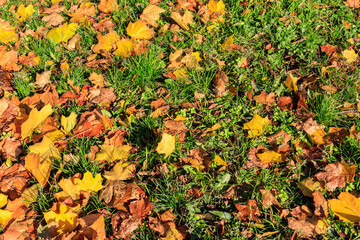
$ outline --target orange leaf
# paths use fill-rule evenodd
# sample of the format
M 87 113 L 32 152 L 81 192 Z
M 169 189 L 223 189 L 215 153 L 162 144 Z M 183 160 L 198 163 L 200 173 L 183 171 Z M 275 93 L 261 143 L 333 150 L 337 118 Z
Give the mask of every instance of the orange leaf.
M 98 6 L 98 9 L 103 12 L 106 13 L 111 13 L 118 9 L 119 5 L 118 7 L 117 0 L 101 0 Z
M 145 22 L 142 20 L 138 20 L 134 23 L 130 22 L 127 28 L 126 27 L 127 34 L 133 38 L 134 39 L 146 39 L 148 40 L 153 38 L 154 36 L 154 31 L 146 26 L 146 22 Z

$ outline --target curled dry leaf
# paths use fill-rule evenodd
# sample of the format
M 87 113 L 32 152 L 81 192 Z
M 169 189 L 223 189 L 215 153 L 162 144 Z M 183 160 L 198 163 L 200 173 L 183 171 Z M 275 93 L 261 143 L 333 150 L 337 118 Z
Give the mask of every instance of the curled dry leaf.
M 244 128 L 245 130 L 249 130 L 248 133 L 250 138 L 261 135 L 265 130 L 265 128 L 271 124 L 271 122 L 268 118 L 267 116 L 264 118 L 263 118 L 257 114 L 255 114 L 253 118 L 250 122 L 244 124 Z
M 220 71 L 222 72 L 217 73 L 213 81 L 214 85 L 215 89 L 214 87 L 215 96 L 217 97 L 221 97 L 225 95 L 226 93 L 226 85 L 228 84 L 229 80 L 225 72 Z
M 189 26 L 193 24 L 192 15 L 187 9 L 182 17 L 178 12 L 172 12 L 170 15 L 171 18 L 181 27 L 185 30 L 187 31 L 191 28 Z

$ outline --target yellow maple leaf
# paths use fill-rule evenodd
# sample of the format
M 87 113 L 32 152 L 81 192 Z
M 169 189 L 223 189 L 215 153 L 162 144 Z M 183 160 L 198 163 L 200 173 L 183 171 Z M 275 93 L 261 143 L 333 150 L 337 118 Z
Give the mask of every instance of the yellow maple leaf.
M 15 31 L 16 28 L 10 25 L 10 21 L 5 21 L 1 19 L 0 20 L 0 43 L 8 44 L 9 43 L 13 41 L 15 41 L 14 42 L 18 40 L 18 36 Z
M 232 35 L 226 39 L 222 44 L 221 47 L 224 49 L 226 49 L 234 43 L 233 35 Z
M 131 179 L 135 170 L 135 166 L 134 164 L 130 164 L 130 165 L 126 163 L 118 162 L 113 168 L 111 171 L 105 171 L 104 177 L 109 180 L 126 180 Z
M 146 22 L 150 25 L 154 27 L 156 27 L 159 25 L 155 22 L 160 19 L 160 14 L 164 12 L 165 12 L 165 10 L 155 5 L 149 5 L 142 11 L 144 12 L 140 15 L 140 19 L 144 20 Z
M 135 45 L 133 41 L 129 39 L 123 39 L 115 43 L 117 48 L 114 52 L 115 55 L 119 55 L 123 58 L 125 58 L 131 55 L 131 51 L 132 51 Z
M 145 21 L 141 20 L 138 20 L 134 23 L 130 22 L 127 28 L 126 29 L 127 34 L 134 39 L 144 39 L 148 40 L 153 38 L 154 36 L 154 31 L 148 27 L 147 26 Z
M 214 0 L 210 0 L 207 6 L 208 6 L 209 13 L 210 15 L 214 13 L 219 12 L 222 14 L 226 13 L 225 12 L 225 6 L 223 2 L 221 1 L 223 0 L 221 0 L 217 2 Z
M 192 52 L 191 54 L 195 57 L 197 62 L 200 62 L 202 60 L 200 56 L 200 53 L 198 52 Z
M 61 25 L 58 27 L 50 30 L 47 35 L 47 38 L 52 40 L 56 43 L 64 42 L 66 43 L 70 38 L 74 36 L 77 29 L 78 29 L 78 25 L 77 23 L 73 23 L 67 24 L 69 23 L 63 23 L 65 24 Z
M 268 118 L 267 116 L 264 118 L 256 114 L 255 114 L 253 118 L 250 122 L 244 124 L 244 128 L 245 130 L 249 130 L 248 135 L 249 133 L 249 137 L 253 137 L 261 135 L 264 132 L 265 128 L 271 124 L 271 122 Z
M 21 138 L 24 139 L 30 136 L 33 130 L 37 128 L 40 124 L 44 122 L 48 116 L 50 116 L 53 112 L 52 108 L 50 104 L 48 104 L 45 106 L 39 111 L 35 108 L 30 111 L 29 117 L 21 126 Z
M 171 134 L 163 133 L 162 138 L 157 147 L 156 151 L 160 154 L 165 154 L 165 158 L 169 156 L 175 149 L 175 136 L 169 135 Z
M 6 225 L 11 218 L 12 214 L 13 213 L 7 210 L 4 210 L 0 209 L 0 226 L 2 226 Z
M 78 224 L 78 214 L 74 212 L 71 208 L 64 204 L 60 203 L 54 203 L 53 208 L 52 206 L 51 211 L 47 212 L 44 213 L 44 218 L 47 224 L 54 222 L 58 224 L 57 226 L 58 226 L 57 232 L 60 233 L 64 233 L 69 232 L 76 228 Z
M 223 166 L 227 166 L 227 162 L 224 161 L 220 156 L 216 155 L 215 156 L 213 160 L 214 162 L 218 163 L 218 164 Z
M 71 112 L 71 113 L 68 117 L 62 116 L 61 117 L 61 124 L 63 132 L 67 135 L 68 135 L 75 126 L 76 124 L 76 120 L 77 116 L 75 112 Z
M 98 6 L 98 9 L 103 12 L 106 13 L 111 13 L 118 9 L 119 5 L 118 7 L 117 0 L 101 0 Z
M 15 17 L 21 22 L 26 20 L 32 17 L 32 16 L 36 11 L 33 6 L 32 4 L 31 4 L 26 7 L 25 6 L 24 4 L 21 4 L 18 8 L 17 12 L 15 13 Z
M 358 57 L 358 56 L 354 50 L 352 49 L 350 50 L 346 49 L 348 50 L 344 50 L 342 54 L 343 56 L 346 60 L 346 62 L 350 64 L 356 61 Z
M 25 167 L 35 178 L 40 184 L 43 188 L 45 186 L 49 178 L 52 165 L 52 161 L 49 159 L 44 159 L 42 162 L 39 154 L 31 153 L 29 153 L 25 158 Z
M 122 161 L 127 160 L 130 154 L 130 151 L 132 147 L 128 145 L 124 145 L 118 146 L 116 147 L 112 145 L 107 145 L 105 144 L 99 147 L 102 149 L 96 156 L 96 162 L 104 160 L 110 163 L 115 161 L 116 160 L 120 160 Z
M 298 78 L 294 77 L 291 73 L 286 79 L 285 82 L 285 86 L 289 88 L 289 89 L 294 91 L 296 93 L 298 92 L 298 88 L 296 84 L 297 82 L 300 78 Z
M 115 31 L 111 31 L 104 36 L 100 34 L 97 35 L 98 43 L 92 47 L 92 50 L 96 53 L 100 53 L 100 51 L 104 51 L 108 52 L 108 51 L 112 50 L 113 46 L 116 42 L 120 40 L 120 39 L 118 35 Z
M 192 15 L 187 9 L 182 17 L 179 13 L 173 12 L 171 13 L 170 17 L 181 27 L 185 30 L 188 31 L 190 29 L 189 26 L 190 25 L 193 23 L 192 20 Z
M 255 155 L 264 163 L 269 163 L 280 162 L 282 159 L 282 155 L 273 151 L 270 150 L 260 154 Z
M 77 184 L 74 183 L 70 180 L 72 179 L 64 179 L 64 178 L 60 180 L 58 184 L 61 188 L 63 191 L 54 194 L 56 198 L 60 201 L 62 201 L 71 196 L 72 200 L 78 200 L 80 196 L 80 190 Z
M 330 209 L 334 212 L 336 216 L 338 216 L 340 220 L 347 221 L 353 223 L 359 223 L 360 221 L 360 198 L 358 198 L 351 194 L 347 192 L 341 192 L 337 199 L 334 199 L 328 200 L 328 204 Z
M 32 153 L 39 154 L 41 160 L 50 159 L 50 160 L 55 159 L 60 159 L 60 153 L 58 149 L 55 146 L 52 140 L 50 139 L 46 136 L 44 136 L 41 142 L 30 146 L 29 148 L 29 152 Z
M 4 207 L 7 203 L 8 199 L 8 196 L 0 193 L 0 208 Z
M 82 180 L 78 179 L 79 178 L 74 179 L 74 182 L 78 187 L 80 191 L 91 192 L 95 192 L 95 193 L 102 189 L 102 178 L 100 174 L 97 174 L 94 179 L 93 175 L 89 172 L 86 172 L 84 175 Z
M 324 187 L 322 183 L 318 181 L 313 181 L 312 178 L 309 177 L 303 180 L 299 183 L 297 183 L 297 185 L 300 189 L 304 196 L 313 197 L 313 195 L 312 195 L 316 190 L 323 191 L 324 189 Z

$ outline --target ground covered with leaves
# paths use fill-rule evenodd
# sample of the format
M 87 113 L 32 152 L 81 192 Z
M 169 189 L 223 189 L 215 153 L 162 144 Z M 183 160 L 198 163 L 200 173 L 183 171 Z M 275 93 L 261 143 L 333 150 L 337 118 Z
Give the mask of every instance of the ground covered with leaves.
M 56 0 L 46 1 L 0 0 L 0 222 L 2 239 L 205 239 L 355 239 L 360 233 L 360 180 L 358 172 L 360 160 L 360 103 L 359 94 L 360 0 L 308 0 L 209 1 L 189 0 L 106 0 L 87 2 L 83 0 Z

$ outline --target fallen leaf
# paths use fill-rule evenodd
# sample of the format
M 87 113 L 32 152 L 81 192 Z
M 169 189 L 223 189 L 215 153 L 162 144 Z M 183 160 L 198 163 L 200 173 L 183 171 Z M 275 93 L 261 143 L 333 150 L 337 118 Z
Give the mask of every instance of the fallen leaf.
M 10 21 L 5 21 L 1 19 L 0 20 L 0 43 L 2 43 L 7 44 L 11 42 L 15 42 L 18 40 L 18 36 L 16 33 L 16 28 L 10 25 Z
M 329 213 L 328 208 L 328 203 L 327 201 L 321 192 L 316 190 L 312 195 L 314 197 L 314 201 L 315 209 L 314 214 L 319 217 L 324 217 L 328 216 Z
M 236 204 L 235 205 L 235 206 L 238 211 L 237 213 L 234 213 L 235 217 L 239 219 L 241 221 L 256 221 L 261 214 L 259 209 L 255 200 L 248 200 L 246 205 Z
M 343 51 L 342 55 L 343 57 L 346 61 L 346 62 L 350 64 L 356 61 L 358 57 L 358 56 L 353 49 L 349 50 L 347 49 Z
M 167 158 L 175 149 L 175 136 L 169 135 L 171 134 L 163 133 L 162 138 L 157 147 L 156 151 L 160 154 L 165 154 L 165 158 Z
M 39 88 L 44 88 L 44 86 L 50 83 L 51 83 L 50 80 L 51 74 L 51 70 L 47 70 L 49 71 L 44 71 L 44 72 L 40 74 L 36 74 L 36 82 L 35 82 Z
M 36 11 L 33 6 L 32 4 L 31 4 L 26 7 L 25 6 L 24 4 L 21 4 L 18 8 L 17 12 L 15 13 L 15 17 L 21 22 L 26 20 L 30 18 L 32 18 L 32 16 Z
M 345 5 L 349 7 L 358 8 L 360 7 L 360 1 L 358 0 L 346 0 L 348 1 L 344 2 Z
M 306 178 L 299 183 L 297 183 L 297 185 L 300 189 L 304 196 L 311 197 L 313 197 L 313 194 L 316 190 L 323 191 L 324 189 L 323 185 L 324 186 L 321 182 L 317 181 L 315 181 L 311 178 L 310 177 Z
M 130 22 L 127 28 L 126 29 L 127 34 L 134 39 L 144 39 L 149 40 L 153 38 L 154 36 L 154 32 L 152 29 L 148 28 L 145 21 L 141 20 L 138 20 L 134 23 Z
M 39 111 L 35 108 L 32 109 L 29 115 L 29 118 L 22 124 L 21 129 L 21 139 L 24 139 L 30 136 L 33 131 L 34 130 L 42 123 L 44 122 L 46 118 L 52 114 L 53 112 L 52 108 L 50 104 L 48 104 L 45 106 Z
M 269 208 L 274 205 L 280 208 L 282 208 L 281 207 L 278 201 L 275 197 L 273 191 L 275 189 L 270 190 L 262 189 L 260 191 L 262 195 L 262 203 L 265 208 Z
M 40 184 L 43 188 L 45 186 L 49 178 L 51 169 L 52 167 L 52 161 L 49 159 L 44 159 L 42 162 L 40 157 L 38 154 L 30 153 L 25 157 L 25 167 L 35 178 Z
M 228 84 L 229 80 L 227 76 L 224 72 L 220 71 L 222 72 L 217 73 L 213 81 L 215 88 L 214 87 L 215 96 L 217 97 L 221 97 L 225 95 L 226 93 L 226 85 Z
M 0 193 L 0 208 L 3 208 L 5 205 L 6 207 L 6 205 L 8 201 L 8 196 Z
M 285 81 L 285 86 L 288 87 L 288 88 L 296 93 L 298 92 L 297 81 L 301 78 L 297 78 L 295 77 L 291 74 L 289 74 Z
M 192 17 L 192 15 L 187 9 L 182 17 L 178 12 L 171 12 L 170 17 L 181 27 L 185 30 L 188 31 L 190 29 L 189 25 L 193 24 Z
M 117 0 L 101 0 L 99 4 L 98 5 L 98 9 L 103 12 L 106 13 L 111 13 L 117 10 L 119 6 L 117 2 Z
M 71 112 L 71 113 L 68 117 L 62 116 L 61 117 L 61 124 L 62 130 L 67 136 L 71 131 L 76 125 L 77 114 L 75 112 Z
M 51 29 L 48 33 L 47 36 L 47 38 L 52 40 L 56 43 L 65 42 L 65 43 L 71 38 L 75 35 L 75 33 L 78 28 L 78 24 L 76 23 L 69 23 L 71 24 L 66 23 L 64 24 L 59 26 L 59 27 Z
M 250 122 L 244 124 L 244 128 L 245 130 L 249 130 L 248 133 L 250 138 L 261 135 L 265 130 L 266 127 L 270 125 L 271 125 L 271 121 L 269 120 L 267 116 L 264 118 L 256 114 L 255 114 L 253 118 Z
M 5 71 L 18 71 L 22 68 L 21 67 L 20 65 L 17 65 L 18 59 L 18 52 L 13 50 L 7 51 L 6 50 L 7 47 L 5 46 L 0 46 L 0 68 Z
M 5 163 L 1 165 L 0 170 L 0 191 L 5 194 L 7 194 L 10 199 L 13 200 L 20 197 L 22 192 L 25 190 L 28 185 L 29 181 L 33 179 L 32 178 L 29 172 L 25 169 L 23 165 L 17 163 L 10 167 L 7 167 Z
M 342 188 L 346 186 L 346 182 L 353 182 L 355 174 L 356 166 L 348 167 L 349 166 L 345 163 L 336 162 L 336 163 L 329 164 L 324 168 L 325 172 L 320 172 L 315 175 L 316 178 L 321 181 L 325 181 L 327 189 L 331 191 L 335 191 L 338 186 Z
M 223 2 L 221 1 L 223 0 L 221 0 L 217 2 L 214 0 L 210 0 L 207 6 L 209 11 L 210 16 L 211 14 L 220 12 L 220 14 L 224 14 L 225 12 L 225 6 Z
M 296 13 L 291 13 L 287 16 L 285 16 L 279 19 L 280 22 L 284 22 L 284 23 L 286 27 L 292 23 L 295 25 L 302 23 L 302 22 L 297 16 L 296 18 Z
M 66 46 L 66 50 L 67 49 L 71 51 L 82 47 L 79 45 L 81 40 L 81 35 L 78 33 L 76 34 L 71 38 Z
M 160 14 L 164 12 L 165 12 L 165 10 L 155 5 L 149 5 L 142 11 L 144 12 L 140 15 L 140 19 L 144 20 L 146 23 L 154 27 L 157 27 L 158 25 L 156 21 L 160 19 Z
M 7 136 L 0 141 L 0 156 L 2 156 L 4 160 L 5 159 L 9 159 L 9 158 L 14 160 L 18 158 L 18 157 L 22 151 L 21 145 L 22 145 L 20 141 L 14 139 Z
M 222 126 L 219 124 L 218 123 L 214 124 L 211 128 L 207 128 L 201 135 L 203 137 L 207 135 L 207 133 L 211 133 L 209 134 L 210 136 L 214 135 L 214 131 L 215 131 L 221 128 Z
M 360 221 L 360 199 L 351 194 L 347 192 L 341 192 L 337 199 L 332 199 L 328 200 L 328 203 L 329 207 L 335 214 L 341 220 L 353 223 L 359 223 Z
M 58 224 L 58 230 L 57 228 L 58 233 L 64 233 L 69 232 L 76 228 L 78 224 L 78 214 L 76 213 L 69 207 L 64 204 L 60 203 L 55 203 L 52 207 L 49 212 L 44 212 L 44 218 L 47 224 L 54 222 Z
M 164 124 L 167 129 L 166 128 L 165 132 L 172 135 L 176 135 L 177 133 L 176 139 L 179 141 L 184 141 L 185 139 L 186 133 L 188 130 L 183 121 L 184 120 L 178 120 L 174 119 L 176 120 L 166 120 Z
M 113 168 L 111 171 L 105 171 L 104 176 L 106 179 L 111 180 L 126 180 L 131 179 L 135 171 L 135 165 L 126 163 L 118 162 Z
M 227 162 L 224 161 L 220 156 L 216 155 L 215 156 L 213 160 L 214 162 L 218 163 L 218 164 L 223 166 L 227 166 Z
M 65 21 L 65 20 L 62 15 L 59 14 L 54 12 L 49 15 L 44 16 L 41 20 L 47 22 L 46 26 L 49 27 L 57 26 L 61 24 L 61 23 Z
M 263 153 L 255 155 L 263 162 L 266 163 L 273 163 L 282 161 L 282 155 L 276 152 L 269 150 L 270 151 L 266 151 Z
M 81 226 L 81 231 L 87 239 L 106 239 L 105 224 L 104 215 L 100 214 L 89 214 L 78 220 L 79 221 Z
M 98 175 L 97 173 L 94 179 L 93 175 L 89 172 L 86 172 L 84 175 L 82 180 L 78 179 L 79 178 L 74 179 L 74 183 L 77 185 L 81 192 L 82 191 L 89 192 L 89 193 L 93 192 L 95 193 L 102 189 L 102 178 L 100 172 Z
M 104 36 L 100 34 L 97 35 L 98 43 L 92 47 L 92 50 L 96 53 L 100 53 L 101 51 L 110 52 L 108 51 L 112 50 L 113 46 L 116 42 L 120 40 L 119 36 L 118 35 L 115 31 L 111 31 Z
M 80 7 L 76 8 L 74 12 L 70 14 L 67 14 L 71 17 L 70 22 L 84 23 L 86 24 L 91 21 L 91 18 L 96 16 L 96 11 L 95 4 L 90 2 L 84 2 L 80 4 Z
M 111 163 L 117 160 L 124 161 L 128 160 L 127 159 L 130 155 L 130 151 L 132 148 L 131 146 L 127 145 L 116 146 L 112 145 L 107 145 L 103 144 L 105 145 L 100 146 L 101 150 L 96 156 L 96 162 L 101 162 L 105 161 L 109 163 Z
M 268 94 L 264 91 L 262 91 L 260 95 L 257 95 L 252 98 L 257 102 L 257 103 L 271 105 L 269 104 L 275 103 L 275 94 L 276 93 L 272 92 Z
M 129 39 L 123 39 L 115 43 L 117 48 L 114 52 L 114 54 L 119 55 L 123 58 L 129 57 L 131 54 L 132 50 L 133 50 L 135 45 L 133 41 Z
M 230 47 L 234 42 L 233 35 L 232 35 L 226 39 L 222 44 L 221 47 L 224 49 L 226 49 Z

